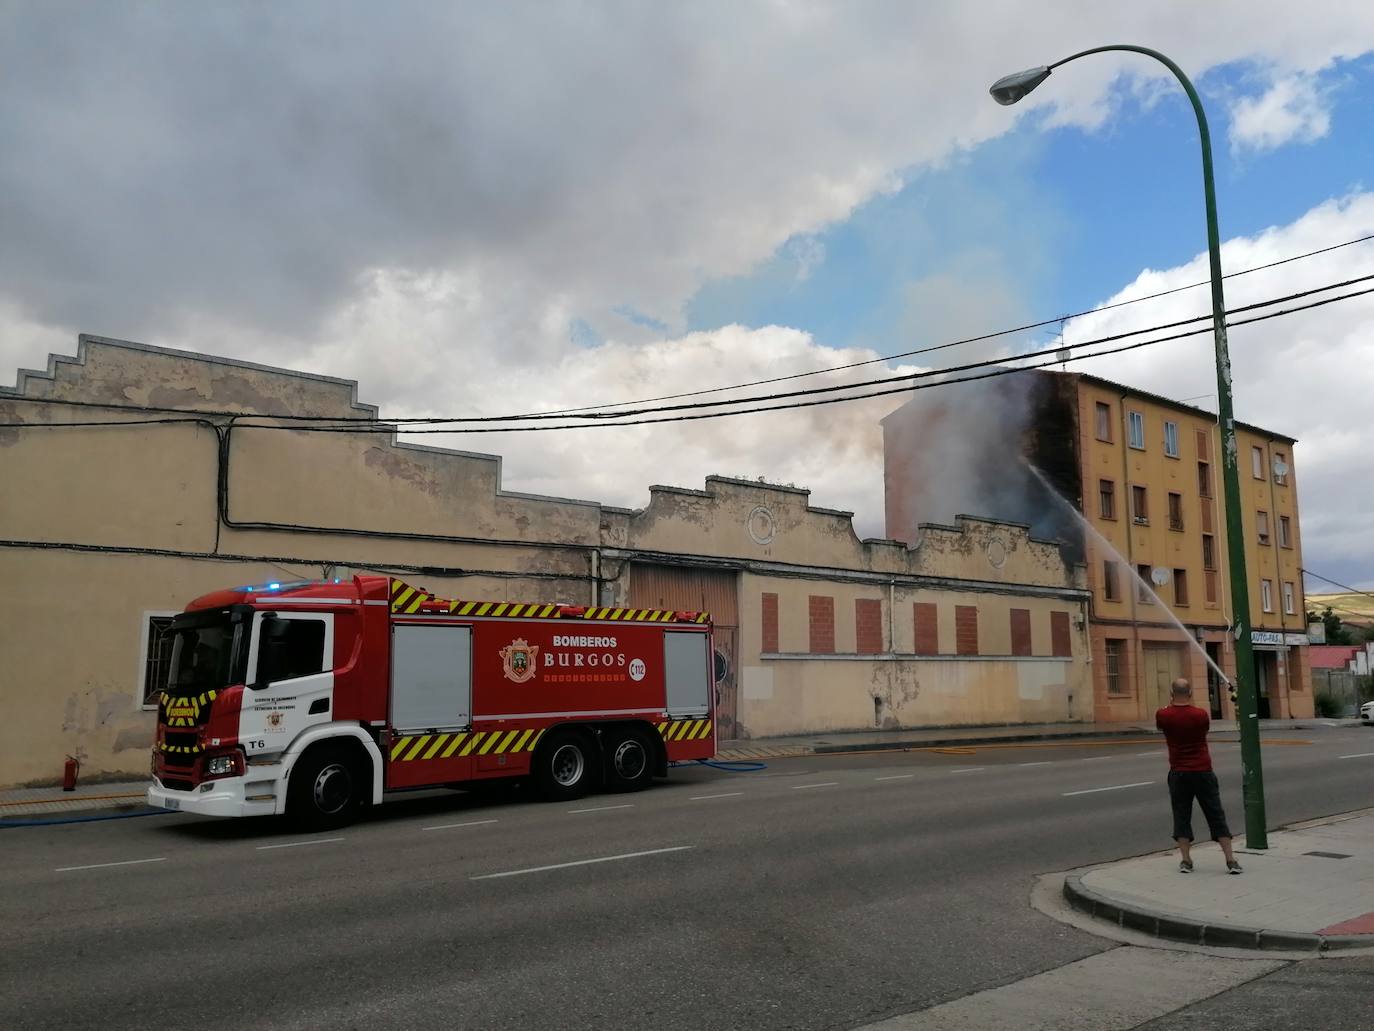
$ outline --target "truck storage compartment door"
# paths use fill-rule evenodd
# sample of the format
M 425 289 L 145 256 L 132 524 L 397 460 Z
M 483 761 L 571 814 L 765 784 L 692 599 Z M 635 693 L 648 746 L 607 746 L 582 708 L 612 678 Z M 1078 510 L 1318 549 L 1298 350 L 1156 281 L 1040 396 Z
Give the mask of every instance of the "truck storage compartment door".
M 710 653 L 708 649 L 709 635 L 698 631 L 667 631 L 665 635 L 665 670 L 667 711 L 671 717 L 701 717 L 710 713 L 710 694 L 712 683 Z
M 467 727 L 471 723 L 472 630 L 469 626 L 433 625 L 398 625 L 393 628 L 392 677 L 390 708 L 392 729 L 399 732 L 437 730 Z

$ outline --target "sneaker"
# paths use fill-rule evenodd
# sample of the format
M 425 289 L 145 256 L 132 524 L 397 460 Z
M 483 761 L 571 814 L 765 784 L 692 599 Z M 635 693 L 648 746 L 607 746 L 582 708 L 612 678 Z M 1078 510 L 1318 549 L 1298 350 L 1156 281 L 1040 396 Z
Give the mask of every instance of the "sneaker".
M 1179 867 L 1179 871 L 1186 874 L 1193 872 L 1194 866 L 1193 861 L 1190 859 L 1180 860 Z
M 1232 860 L 1227 862 L 1228 873 L 1234 875 L 1240 875 L 1243 871 L 1239 862 L 1235 860 Z

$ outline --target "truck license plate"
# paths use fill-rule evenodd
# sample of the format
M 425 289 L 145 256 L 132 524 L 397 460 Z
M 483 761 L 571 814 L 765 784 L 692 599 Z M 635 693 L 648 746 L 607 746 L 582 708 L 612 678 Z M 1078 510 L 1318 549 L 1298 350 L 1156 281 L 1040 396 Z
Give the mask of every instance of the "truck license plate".
M 162 803 L 164 809 L 176 811 L 180 810 L 180 800 L 173 798 L 163 798 Z

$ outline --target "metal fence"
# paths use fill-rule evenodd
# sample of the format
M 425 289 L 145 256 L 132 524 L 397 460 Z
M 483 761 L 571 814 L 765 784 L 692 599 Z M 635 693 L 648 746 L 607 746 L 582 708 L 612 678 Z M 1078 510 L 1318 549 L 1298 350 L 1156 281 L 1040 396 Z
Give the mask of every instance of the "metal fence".
M 1319 700 L 1324 696 L 1330 699 L 1336 710 L 1334 714 L 1343 717 L 1358 716 L 1361 704 L 1374 699 L 1374 677 L 1346 671 L 1328 670 L 1312 670 L 1312 684 L 1315 698 Z

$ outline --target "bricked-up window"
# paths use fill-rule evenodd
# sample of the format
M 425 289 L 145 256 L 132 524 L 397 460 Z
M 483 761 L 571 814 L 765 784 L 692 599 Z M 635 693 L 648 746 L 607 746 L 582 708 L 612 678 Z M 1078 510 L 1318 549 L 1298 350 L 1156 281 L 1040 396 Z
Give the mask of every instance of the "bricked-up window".
M 835 650 L 834 617 L 834 597 L 811 595 L 809 599 L 809 651 L 814 654 L 833 654 Z
M 1142 485 L 1133 485 L 1131 489 L 1132 497 L 1132 516 L 1135 523 L 1148 524 L 1148 500 L 1146 487 Z
M 1148 587 L 1151 577 L 1151 567 L 1147 564 L 1138 564 L 1136 568 L 1137 580 L 1137 602 L 1143 604 L 1152 604 L 1153 600 Z
M 1293 546 L 1292 542 L 1291 523 L 1290 517 L 1283 515 L 1279 515 L 1279 542 L 1281 547 L 1291 549 Z
M 1189 605 L 1187 574 L 1186 569 L 1173 569 L 1173 577 L 1175 604 L 1179 606 L 1185 606 Z
M 1028 656 L 1032 655 L 1031 619 L 1029 610 L 1012 608 L 1010 614 L 1011 652 L 1015 656 Z
M 1107 403 L 1097 402 L 1095 407 L 1096 429 L 1096 436 L 1099 441 L 1112 442 L 1112 427 L 1111 408 Z
M 1119 564 L 1111 560 L 1105 560 L 1103 567 L 1103 584 L 1104 598 L 1111 601 L 1120 600 Z
M 1051 611 L 1050 616 L 1051 638 L 1051 647 L 1052 655 L 1056 657 L 1072 657 L 1072 641 L 1070 625 L 1070 613 L 1061 611 Z
M 956 654 L 961 655 L 979 655 L 978 624 L 978 608 L 974 606 L 956 606 L 955 612 L 956 632 Z
M 931 656 L 939 654 L 938 635 L 938 606 L 934 603 L 917 602 L 913 604 L 914 634 L 914 654 Z
M 767 653 L 776 653 L 780 650 L 779 645 L 779 622 L 778 595 L 774 593 L 762 593 L 762 652 Z
M 1109 639 L 1105 643 L 1105 657 L 1107 692 L 1111 695 L 1123 695 L 1127 693 L 1127 679 L 1125 675 L 1125 640 Z
M 1212 491 L 1210 471 L 1210 464 L 1204 460 L 1197 463 L 1198 473 L 1198 485 L 1199 493 L 1202 497 L 1209 498 L 1212 496 Z
M 148 620 L 142 691 L 144 705 L 157 705 L 158 695 L 167 686 L 173 639 L 166 632 L 172 623 L 172 616 L 149 616 Z
M 1210 534 L 1202 534 L 1202 557 L 1204 570 L 1213 570 L 1217 569 L 1216 558 L 1215 537 Z
M 1269 513 L 1260 509 L 1257 513 L 1257 526 L 1258 542 L 1262 545 L 1270 545 L 1270 526 Z
M 879 654 L 883 652 L 882 601 L 875 599 L 857 599 L 855 603 L 856 633 L 856 651 L 860 654 Z
M 1107 479 L 1100 479 L 1099 487 L 1100 514 L 1102 518 L 1114 520 L 1116 517 L 1114 481 Z
M 1169 529 L 1175 531 L 1183 531 L 1184 525 L 1182 495 L 1171 491 L 1168 495 L 1168 507 Z

